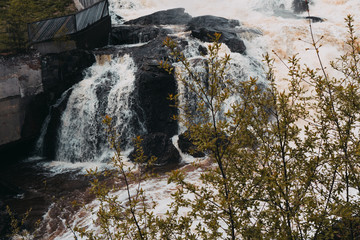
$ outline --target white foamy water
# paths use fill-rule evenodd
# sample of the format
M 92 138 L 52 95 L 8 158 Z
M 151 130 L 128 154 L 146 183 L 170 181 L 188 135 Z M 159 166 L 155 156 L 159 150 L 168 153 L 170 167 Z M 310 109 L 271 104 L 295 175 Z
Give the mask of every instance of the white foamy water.
M 319 66 L 313 50 L 304 50 L 310 47 L 309 21 L 302 19 L 307 13 L 296 15 L 292 12 L 292 1 L 280 0 L 258 0 L 254 1 L 240 0 L 230 0 L 225 2 L 218 0 L 199 1 L 189 0 L 179 1 L 157 0 L 110 0 L 111 12 L 129 20 L 161 10 L 178 7 L 183 7 L 191 16 L 208 15 L 214 15 L 239 20 L 243 29 L 254 29 L 262 34 L 244 35 L 243 37 L 247 50 L 246 56 L 236 53 L 231 53 L 225 45 L 222 53 L 230 53 L 232 57 L 230 75 L 237 79 L 242 80 L 252 77 L 257 77 L 261 80 L 263 76 L 261 61 L 264 54 L 273 50 L 286 62 L 286 58 L 294 54 L 299 53 L 303 63 L 313 67 Z M 124 137 L 132 138 L 128 123 L 132 114 L 129 109 L 129 97 L 133 88 L 135 65 L 128 56 L 107 62 L 103 65 L 97 64 L 89 69 L 87 77 L 75 87 L 68 102 L 68 106 L 62 117 L 62 127 L 60 133 L 60 141 L 56 157 L 56 161 L 101 161 L 108 158 L 112 154 L 106 148 L 106 138 L 101 133 L 105 129 L 98 124 L 105 115 L 115 116 L 115 126 Z M 326 66 L 343 52 L 344 47 L 342 43 L 346 36 L 346 30 L 343 18 L 348 14 L 356 14 L 360 8 L 360 2 L 353 0 L 318 0 L 311 3 L 310 10 L 311 15 L 323 18 L 325 22 L 313 24 L 314 34 L 317 39 L 324 35 L 322 42 L 321 55 Z M 281 79 L 286 77 L 287 69 L 273 54 L 272 56 L 277 60 L 275 66 L 279 81 L 280 88 L 284 88 Z M 198 57 L 194 50 L 200 44 L 207 45 L 195 40 L 187 39 L 190 47 L 186 50 L 188 57 Z M 106 91 L 107 97 L 102 97 Z
M 262 35 L 244 39 L 247 49 L 247 56 L 231 53 L 232 59 L 231 64 L 236 68 L 232 70 L 234 76 L 241 75 L 243 79 L 253 76 L 261 78 L 262 74 L 260 64 L 264 53 L 269 52 L 272 57 L 271 53 L 273 49 L 286 63 L 286 58 L 298 53 L 304 63 L 314 68 L 319 66 L 313 50 L 305 50 L 310 47 L 309 22 L 303 19 L 308 13 L 296 15 L 292 12 L 290 0 L 227 0 L 184 0 L 180 1 L 160 0 L 109 0 L 112 12 L 128 20 L 161 10 L 178 7 L 183 7 L 191 16 L 214 15 L 239 20 L 242 28 L 249 28 L 258 30 Z M 64 140 L 58 152 L 58 161 L 73 158 L 83 158 L 85 153 L 98 149 L 96 139 L 96 127 L 92 125 L 91 121 L 98 118 L 95 113 L 100 103 L 96 97 L 95 86 L 111 80 L 112 85 L 117 87 L 109 91 L 108 100 L 117 104 L 106 107 L 105 113 L 111 114 L 127 108 L 127 98 L 133 86 L 135 67 L 130 57 L 124 57 L 128 60 L 115 59 L 103 66 L 95 65 L 90 69 L 87 78 L 77 85 L 77 97 L 70 97 L 68 104 L 69 108 L 63 118 L 63 124 L 67 126 L 61 133 Z M 310 15 L 325 19 L 323 23 L 314 23 L 313 28 L 316 39 L 324 37 L 321 41 L 322 47 L 320 53 L 325 65 L 329 68 L 329 62 L 342 54 L 345 47 L 343 43 L 346 37 L 344 19 L 349 13 L 355 16 L 356 23 L 360 22 L 360 0 L 313 0 L 310 6 Z M 149 181 L 144 187 L 151 198 L 159 203 L 156 213 L 162 215 L 171 199 L 171 193 L 175 190 L 174 186 L 166 185 L 166 178 Z M 89 229 L 97 229 L 93 222 L 96 216 L 80 211 L 73 219 L 72 226 L 85 226 Z M 281 79 L 287 75 L 287 69 L 277 58 L 275 65 L 277 69 L 278 83 L 283 87 Z M 74 239 L 70 230 L 61 234 L 57 239 Z M 55 161 L 52 166 L 60 170 L 65 166 Z M 187 49 L 187 56 L 193 57 L 197 54 L 191 49 Z M 194 172 L 189 178 L 195 182 L 198 178 L 198 173 Z M 184 163 L 194 161 L 182 153 Z M 197 46 L 202 43 L 189 41 L 189 45 Z M 120 121 L 116 122 L 118 128 L 126 127 Z M 117 192 L 120 199 L 124 197 L 125 192 Z M 225 45 L 222 53 L 229 53 L 229 49 Z M 130 113 L 125 110 L 124 115 L 125 122 Z M 360 23 L 354 27 L 360 34 Z M 108 157 L 111 153 L 105 151 Z M 96 201 L 90 205 L 96 206 Z M 176 136 L 172 141 L 176 142 Z M 98 158 L 103 159 L 103 155 Z M 121 91 L 125 88 L 126 92 Z
M 226 1 L 218 0 L 186 0 L 180 1 L 158 0 L 109 0 L 112 11 L 126 20 L 130 20 L 156 11 L 179 7 L 185 8 L 186 12 L 193 16 L 208 15 L 214 15 L 239 20 L 242 25 L 260 30 L 263 34 L 263 36 L 246 44 L 248 49 L 253 45 L 258 48 L 263 47 L 264 52 L 276 51 L 278 55 L 284 59 L 297 53 L 302 58 L 302 62 L 317 68 L 318 64 L 313 51 L 306 51 L 310 46 L 309 23 L 301 17 L 307 16 L 307 12 L 296 16 L 292 11 L 292 0 L 256 0 L 252 1 L 244 0 L 230 0 Z M 314 33 L 318 40 L 323 35 L 321 52 L 325 65 L 329 67 L 328 62 L 339 56 L 343 51 L 344 46 L 343 42 L 346 37 L 346 30 L 344 22 L 344 18 L 349 14 L 353 14 L 358 21 L 360 18 L 360 1 L 356 0 L 312 0 L 310 7 L 310 15 L 324 18 L 326 22 L 313 24 Z M 275 66 L 278 70 L 279 78 L 285 77 L 287 72 L 283 64 L 277 61 Z M 355 28 L 360 32 L 360 23 Z
M 98 63 L 88 69 L 87 74 L 83 81 L 74 86 L 66 107 L 61 119 L 61 127 L 59 131 L 59 144 L 56 155 L 56 160 L 60 162 L 99 162 L 107 160 L 111 157 L 112 153 L 107 142 L 107 138 L 105 132 L 105 127 L 102 121 L 105 116 L 108 115 L 113 117 L 114 129 L 125 139 L 132 139 L 135 134 L 131 131 L 129 122 L 133 115 L 130 109 L 131 101 L 130 95 L 134 88 L 136 66 L 129 54 L 122 57 L 117 57 L 112 60 Z

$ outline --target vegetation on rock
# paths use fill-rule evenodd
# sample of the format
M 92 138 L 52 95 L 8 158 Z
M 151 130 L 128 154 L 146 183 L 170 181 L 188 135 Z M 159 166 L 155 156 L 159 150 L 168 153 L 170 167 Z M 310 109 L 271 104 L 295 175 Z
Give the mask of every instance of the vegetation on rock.
M 201 72 L 196 71 L 190 60 L 186 59 L 173 40 L 167 39 L 164 43 L 170 50 L 171 60 L 161 62 L 160 66 L 171 74 L 179 64 L 182 70 L 174 72 L 181 83 L 197 98 L 197 106 L 190 106 L 179 100 L 179 96 L 170 95 L 169 99 L 175 101 L 181 110 L 179 116 L 174 116 L 187 127 L 189 137 L 198 151 L 205 152 L 212 164 L 200 177 L 200 181 L 196 183 L 187 182 L 186 174 L 178 170 L 172 172 L 169 181 L 178 185 L 168 212 L 163 216 L 154 216 L 152 204 L 148 204 L 140 187 L 133 195 L 128 189 L 128 203 L 120 203 L 111 198 L 108 191 L 96 193 L 101 203 L 106 198 L 107 208 L 102 204 L 98 215 L 101 222 L 102 232 L 98 235 L 81 230 L 82 234 L 90 239 L 357 239 L 360 235 L 359 195 L 360 187 L 360 138 L 358 134 L 360 119 L 360 49 L 354 31 L 352 16 L 347 16 L 346 21 L 348 29 L 347 52 L 330 65 L 344 76 L 334 79 L 328 74 L 319 55 L 319 45 L 311 31 L 312 45 L 321 66 L 314 69 L 300 64 L 296 56 L 288 59 L 288 90 L 278 91 L 272 58 L 265 56 L 265 63 L 267 67 L 267 88 L 260 87 L 255 79 L 251 78 L 247 81 L 236 81 L 227 74 L 230 55 L 220 56 L 219 34 L 215 35 L 214 42 L 208 46 L 208 52 Z M 120 173 L 141 177 L 137 172 L 124 172 L 120 164 Z M 230 96 L 237 96 L 237 100 L 230 102 Z M 189 210 L 184 214 L 179 211 L 184 208 Z M 139 153 L 139 160 L 144 157 Z

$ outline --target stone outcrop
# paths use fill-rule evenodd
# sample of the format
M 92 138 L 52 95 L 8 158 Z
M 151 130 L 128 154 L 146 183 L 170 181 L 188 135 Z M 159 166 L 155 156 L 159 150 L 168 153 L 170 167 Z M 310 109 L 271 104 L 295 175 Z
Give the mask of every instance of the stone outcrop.
M 191 140 L 191 139 L 189 135 L 190 134 L 189 131 L 187 131 L 179 135 L 178 144 L 179 147 L 183 153 L 189 154 L 194 157 L 203 157 L 206 155 L 202 152 L 198 151 L 196 146 Z
M 196 38 L 200 39 L 201 41 L 210 42 L 212 41 L 212 37 L 216 33 L 221 33 L 220 42 L 221 42 L 226 44 L 232 52 L 237 52 L 243 54 L 245 53 L 246 47 L 243 41 L 238 37 L 238 33 L 243 32 L 235 27 L 241 26 L 240 25 L 239 21 L 235 20 L 230 20 L 225 18 L 212 16 L 206 15 L 208 16 L 202 16 L 193 18 L 187 25 L 187 30 L 191 31 L 191 35 Z
M 170 117 L 177 114 L 177 109 L 170 106 L 172 103 L 167 100 L 168 94 L 177 94 L 177 83 L 174 77 L 158 67 L 159 60 L 166 59 L 169 53 L 162 43 L 166 36 L 173 33 L 190 31 L 191 36 L 205 42 L 212 41 L 208 34 L 221 33 L 220 42 L 224 43 L 234 52 L 246 54 L 246 47 L 240 36 L 247 30 L 242 28 L 238 21 L 212 16 L 202 16 L 193 18 L 181 8 L 177 8 L 159 12 L 126 22 L 124 25 L 114 27 L 110 35 L 110 45 L 118 45 L 144 43 L 143 45 L 119 48 L 110 46 L 97 50 L 76 50 L 42 56 L 36 55 L 27 60 L 0 60 L 0 68 L 4 69 L 0 78 L 0 109 L 5 113 L 0 116 L 0 128 L 5 129 L 0 132 L 0 145 L 30 139 L 34 141 L 40 132 L 41 126 L 47 114 L 51 111 L 51 118 L 47 132 L 44 138 L 44 152 L 47 157 L 54 158 L 57 145 L 57 134 L 60 124 L 60 118 L 66 106 L 68 96 L 65 96 L 61 102 L 49 109 L 64 92 L 76 83 L 83 79 L 83 70 L 92 65 L 95 61 L 94 55 L 100 54 L 118 55 L 127 54 L 131 55 L 137 66 L 135 89 L 131 95 L 131 109 L 135 114 L 132 129 L 140 129 L 143 125 L 146 133 L 142 132 L 147 153 L 157 155 L 159 164 L 178 162 L 179 158 L 176 148 L 172 144 L 171 138 L 178 133 L 178 123 Z M 106 105 L 108 100 L 104 99 L 111 86 L 103 85 L 97 93 L 100 105 Z M 178 38 L 180 51 L 189 44 L 186 39 Z M 192 148 L 190 141 L 181 137 L 187 152 Z M 207 54 L 207 49 L 199 45 L 198 50 L 200 54 Z M 164 25 L 178 25 L 175 29 Z M 150 145 L 155 150 L 150 150 Z M 204 156 L 201 152 L 198 156 Z
M 158 63 L 159 59 L 164 59 L 168 54 L 166 49 L 161 45 L 165 36 L 160 36 L 142 47 L 132 48 L 129 52 L 138 66 L 136 75 L 135 90 L 133 94 L 135 103 L 133 108 L 140 120 L 145 126 L 147 133 L 144 137 L 143 147 L 146 155 L 150 156 L 154 154 L 158 159 L 157 163 L 161 165 L 178 162 L 181 159 L 176 149 L 173 145 L 170 138 L 178 133 L 178 125 L 177 121 L 172 119 L 172 116 L 177 114 L 177 109 L 169 105 L 174 104 L 168 100 L 168 94 L 177 94 L 177 83 L 174 77 L 158 67 Z
M 91 66 L 96 61 L 95 57 L 92 52 L 84 50 L 73 50 L 73 51 L 56 54 L 49 54 L 42 57 L 41 62 L 41 70 L 43 87 L 45 92 L 49 92 L 53 93 L 54 97 L 53 101 L 60 97 L 63 92 L 74 84 L 82 80 L 83 78 L 83 70 Z
M 172 120 L 170 116 L 177 114 L 177 109 L 170 106 L 172 103 L 167 99 L 169 94 L 177 94 L 177 83 L 174 77 L 158 67 L 159 61 L 167 56 L 167 50 L 162 45 L 163 38 L 161 37 L 143 46 L 131 50 L 131 54 L 139 68 L 136 74 L 135 93 L 135 100 L 139 109 L 135 109 L 140 117 L 141 115 L 144 122 L 148 133 L 162 132 L 166 134 L 170 137 L 177 134 L 178 126 L 177 121 Z
M 167 31 L 161 28 L 154 26 L 136 26 L 122 25 L 113 28 L 110 34 L 109 43 L 111 45 L 134 44 L 139 43 L 143 43 L 147 42 L 156 38 L 160 35 L 164 35 Z
M 156 12 L 152 14 L 145 16 L 132 20 L 126 22 L 123 24 L 130 25 L 183 25 L 188 23 L 192 18 L 188 13 L 186 13 L 184 8 L 174 8 L 176 9 L 171 9 L 163 11 Z
M 172 164 L 177 164 L 180 160 L 180 154 L 166 134 L 160 132 L 148 134 L 144 136 L 141 145 L 145 155 L 149 160 L 151 156 L 157 157 L 155 164 L 159 165 Z M 134 159 L 135 152 L 130 153 L 130 159 Z
M 244 54 L 246 50 L 246 46 L 239 36 L 244 33 L 244 29 L 238 28 L 240 25 L 239 21 L 208 15 L 207 16 L 193 17 L 186 13 L 183 8 L 178 8 L 158 12 L 129 21 L 125 22 L 124 25 L 118 26 L 113 29 L 110 35 L 110 44 L 114 45 L 123 44 L 143 43 L 165 35 L 171 32 L 170 30 L 162 27 L 162 25 L 184 25 L 187 31 L 191 31 L 191 36 L 205 42 L 211 42 L 212 40 L 210 36 L 214 36 L 215 32 L 221 34 L 220 42 L 224 43 L 229 47 L 232 52 L 236 52 Z

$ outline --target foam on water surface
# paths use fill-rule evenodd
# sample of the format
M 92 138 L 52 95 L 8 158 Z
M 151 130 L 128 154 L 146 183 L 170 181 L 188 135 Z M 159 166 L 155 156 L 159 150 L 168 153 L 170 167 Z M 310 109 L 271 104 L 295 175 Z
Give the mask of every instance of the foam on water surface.
M 303 63 L 316 67 L 319 66 L 313 51 L 306 51 L 310 46 L 309 22 L 303 19 L 308 13 L 296 15 L 292 12 L 292 1 L 278 0 L 258 0 L 254 1 L 240 0 L 230 0 L 225 2 L 220 0 L 195 1 L 191 0 L 178 1 L 158 0 L 110 0 L 110 4 L 113 12 L 121 16 L 126 20 L 131 20 L 150 13 L 171 8 L 182 7 L 192 16 L 209 15 L 219 16 L 239 20 L 243 26 L 257 29 L 261 31 L 263 35 L 259 40 L 255 40 L 263 46 L 266 46 L 263 52 L 271 52 L 273 49 L 281 58 L 285 59 L 295 54 L 299 53 Z M 356 19 L 360 19 L 360 2 L 356 0 L 313 0 L 310 5 L 310 14 L 325 20 L 324 22 L 313 24 L 313 28 L 315 36 L 318 40 L 323 35 L 321 54 L 326 65 L 329 66 L 328 62 L 338 57 L 343 51 L 343 42 L 346 36 L 346 31 L 344 19 L 348 14 L 354 15 Z M 281 78 L 286 76 L 286 72 L 280 61 L 276 61 L 275 67 L 279 68 L 278 73 Z M 360 24 L 355 28 L 360 31 Z
M 58 146 L 55 160 L 61 162 L 98 162 L 107 161 L 113 154 L 107 142 L 105 126 L 102 121 L 106 115 L 113 117 L 114 130 L 115 128 L 121 137 L 131 139 L 135 136 L 133 131 L 131 131 L 129 122 L 134 115 L 130 109 L 131 100 L 130 95 L 134 88 L 135 74 L 136 68 L 135 64 L 129 55 L 125 55 L 108 61 L 101 61 L 101 65 L 97 63 L 87 70 L 87 74 L 83 81 L 74 86 L 68 101 L 66 109 L 61 118 L 61 127 L 59 133 L 59 146 Z
M 279 0 L 258 0 L 254 1 L 242 0 L 229 0 L 225 2 L 221 0 L 186 0 L 180 1 L 158 0 L 110 0 L 111 12 L 122 17 L 126 20 L 130 20 L 161 10 L 178 7 L 183 7 L 191 16 L 214 15 L 239 20 L 243 28 L 255 29 L 262 34 L 260 35 L 244 39 L 247 49 L 247 55 L 245 56 L 235 53 L 230 53 L 232 57 L 231 65 L 242 67 L 232 71 L 235 76 L 237 70 L 245 73 L 244 77 L 261 77 L 260 66 L 262 55 L 273 50 L 286 62 L 286 58 L 298 53 L 304 63 L 314 68 L 320 66 L 313 50 L 305 50 L 311 48 L 310 41 L 309 24 L 307 20 L 303 19 L 308 13 L 294 15 L 291 8 L 291 1 Z M 344 19 L 348 14 L 353 14 L 356 20 L 360 20 L 360 0 L 314 0 L 310 6 L 310 15 L 325 19 L 323 23 L 313 23 L 313 29 L 316 40 L 323 36 L 320 54 L 325 65 L 331 73 L 329 66 L 329 62 L 342 54 L 344 50 L 343 42 L 346 37 L 346 29 Z M 156 213 L 163 214 L 171 199 L 171 193 L 176 188 L 166 183 L 166 177 L 161 179 L 151 180 L 145 183 L 144 187 L 151 198 L 159 203 Z M 79 85 L 84 99 L 88 99 L 91 92 L 91 85 L 96 81 L 98 75 L 105 74 L 105 70 L 111 68 L 120 68 L 125 66 L 124 70 L 130 77 L 124 83 L 129 83 L 129 89 L 132 84 L 133 79 L 131 72 L 135 71 L 131 65 L 121 65 L 119 61 L 112 61 L 102 66 L 95 66 L 90 69 L 92 73 Z M 97 229 L 91 222 L 95 219 L 94 215 L 79 212 L 74 218 L 73 226 L 85 226 L 89 229 Z M 61 161 L 46 165 L 56 171 L 62 171 L 70 166 L 76 168 L 81 168 L 85 166 L 95 167 L 96 163 L 65 163 Z M 281 79 L 287 76 L 287 69 L 277 58 L 275 64 L 279 87 L 285 88 Z M 110 101 L 118 102 L 125 97 L 113 90 L 109 96 Z M 58 239 L 73 239 L 72 233 L 69 230 L 56 238 Z M 199 172 L 195 171 L 188 175 L 189 181 L 198 181 Z M 191 163 L 195 159 L 182 153 L 183 163 Z M 95 111 L 97 103 L 87 101 L 89 112 Z M 186 55 L 191 58 L 196 55 L 193 49 L 187 49 Z M 106 108 L 109 113 L 119 110 L 117 106 Z M 190 40 L 189 46 L 197 46 L 202 43 Z M 221 53 L 229 53 L 229 49 L 225 46 Z M 84 112 L 78 112 L 78 118 L 88 114 Z M 118 194 L 120 199 L 124 197 L 124 192 L 113 193 Z M 76 100 L 68 99 L 74 105 L 79 104 Z M 175 146 L 178 138 L 176 135 L 172 140 Z M 354 27 L 360 33 L 360 23 Z M 98 203 L 94 201 L 91 205 L 96 207 Z M 119 84 L 124 84 L 118 81 L 113 85 Z

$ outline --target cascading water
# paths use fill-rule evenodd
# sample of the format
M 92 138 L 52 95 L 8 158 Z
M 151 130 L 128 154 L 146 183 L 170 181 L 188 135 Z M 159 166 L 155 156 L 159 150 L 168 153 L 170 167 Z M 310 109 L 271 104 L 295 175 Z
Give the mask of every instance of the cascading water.
M 110 0 L 110 9 L 115 25 L 116 14 L 124 18 L 117 24 L 157 11 L 177 7 L 183 7 L 193 16 L 209 14 L 239 20 L 241 29 L 252 29 L 238 34 L 245 43 L 246 47 L 246 55 L 231 52 L 225 46 L 223 51 L 231 54 L 231 66 L 229 73 L 234 79 L 241 80 L 256 77 L 261 81 L 263 77 L 263 71 L 261 63 L 262 55 L 273 50 L 283 59 L 298 52 L 305 63 L 316 66 L 317 62 L 309 52 L 303 51 L 310 46 L 306 42 L 308 35 L 308 23 L 303 19 L 307 13 L 295 15 L 292 10 L 293 1 L 279 0 L 258 0 L 249 2 L 245 0 L 230 0 L 225 3 L 219 0 L 201 1 L 196 2 L 189 0 L 179 2 L 160 0 Z M 129 123 L 134 116 L 129 109 L 134 82 L 134 75 L 135 67 L 133 61 L 115 59 L 102 66 L 96 65 L 89 69 L 87 77 L 82 82 L 75 86 L 69 99 L 67 107 L 61 119 L 61 128 L 59 132 L 59 143 L 56 154 L 56 160 L 63 161 L 100 161 L 106 159 L 110 154 L 106 145 L 106 139 L 101 121 L 106 114 L 112 116 L 123 139 L 131 139 L 135 134 Z M 339 14 L 334 14 L 337 10 L 353 12 L 354 5 L 360 8 L 360 4 L 353 1 L 342 1 L 320 0 L 311 2 L 311 13 L 327 20 L 320 25 L 316 25 L 316 36 L 326 35 L 322 53 L 324 57 L 334 59 L 340 52 L 337 45 L 333 43 L 343 39 L 345 28 L 337 28 L 343 24 L 339 19 Z M 184 35 L 182 36 L 189 44 L 185 51 L 186 57 L 195 58 L 201 57 L 197 51 L 199 44 L 206 45 L 202 43 L 196 43 Z M 282 62 L 278 61 L 274 63 L 280 78 L 285 77 L 286 71 Z M 328 4 L 337 8 L 328 8 L 332 15 L 325 14 L 324 9 Z M 146 132 L 145 127 L 137 130 L 137 134 Z M 234 101 L 236 97 L 232 97 L 229 101 Z M 180 86 L 179 91 L 184 91 Z
M 303 63 L 314 66 L 319 65 L 312 52 L 304 49 L 311 48 L 308 22 L 303 18 L 307 16 L 307 12 L 296 14 L 293 11 L 293 3 L 300 2 L 303 0 L 257 0 L 253 1 L 243 0 L 229 0 L 225 2 L 220 0 L 195 1 L 191 0 L 178 1 L 158 0 L 110 0 L 111 11 L 127 20 L 129 20 L 152 13 L 156 11 L 179 7 L 185 8 L 186 12 L 193 16 L 208 15 L 220 16 L 231 19 L 236 19 L 240 21 L 240 25 L 259 30 L 263 36 L 253 39 L 250 44 L 247 44 L 247 48 L 260 45 L 264 47 L 263 51 L 270 52 L 273 50 L 284 60 L 293 55 L 299 53 Z M 356 0 L 311 0 L 310 3 L 310 15 L 323 18 L 325 21 L 314 26 L 314 33 L 317 40 L 323 35 L 322 43 L 323 47 L 321 52 L 323 59 L 334 59 L 340 55 L 342 51 L 340 43 L 344 41 L 346 34 L 346 28 L 343 20 L 348 14 L 352 14 L 356 20 L 360 18 L 359 14 L 360 2 Z M 280 79 L 286 76 L 286 68 L 280 61 L 276 61 L 275 66 Z M 359 32 L 360 26 L 356 24 L 355 29 Z
M 234 83 L 248 80 L 250 77 L 257 78 L 259 85 L 266 85 L 264 71 L 264 67 L 260 59 L 263 52 L 260 45 L 255 46 L 254 42 L 252 47 L 249 42 L 250 47 L 247 48 L 248 54 L 246 55 L 231 52 L 227 46 L 223 44 L 219 53 L 219 57 L 222 57 L 226 54 L 230 54 L 231 58 L 228 66 L 227 75 L 228 78 L 234 80 Z M 198 40 L 186 39 L 188 43 L 183 52 L 185 57 L 192 63 L 192 70 L 200 75 L 206 75 L 203 61 L 204 57 L 199 52 L 199 46 L 207 47 L 208 43 L 203 43 Z M 197 100 L 195 94 L 190 92 L 181 82 L 179 82 L 180 102 L 184 106 L 191 111 L 193 115 L 196 114 L 196 110 Z M 182 64 L 175 64 L 176 72 L 186 78 L 186 72 L 183 68 Z M 229 108 L 231 104 L 238 100 L 238 96 L 233 95 L 228 99 L 224 105 L 225 108 Z M 180 127 L 179 132 L 181 133 L 187 130 L 180 122 Z M 258 47 L 256 51 L 254 51 L 254 46 Z M 224 109 L 225 112 L 228 109 Z
M 123 18 L 117 24 L 158 11 L 182 6 L 193 17 L 203 15 L 212 15 L 239 20 L 241 29 L 252 29 L 239 34 L 246 46 L 246 54 L 233 53 L 224 45 L 220 53 L 231 53 L 231 58 L 229 74 L 235 79 L 239 81 L 253 77 L 257 77 L 260 83 L 264 78 L 261 61 L 264 53 L 274 51 L 283 60 L 292 55 L 298 53 L 303 62 L 313 67 L 319 66 L 313 51 L 305 51 L 309 46 L 309 24 L 304 18 L 308 13 L 293 13 L 293 1 L 287 0 L 229 0 L 225 2 L 221 0 L 196 1 L 192 0 L 175 1 L 163 0 L 109 0 L 114 25 L 119 18 L 114 15 L 116 14 Z M 66 109 L 61 119 L 61 127 L 59 131 L 59 146 L 56 153 L 56 160 L 73 162 L 78 161 L 100 161 L 108 158 L 111 154 L 107 145 L 102 122 L 103 116 L 108 115 L 113 117 L 115 126 L 124 139 L 130 139 L 137 134 L 146 132 L 145 126 L 134 130 L 129 122 L 137 121 L 138 126 L 143 126 L 131 109 L 136 67 L 134 62 L 127 54 L 102 64 L 96 64 L 87 71 L 87 75 L 83 81 L 73 87 L 73 91 L 68 101 Z M 314 33 L 317 40 L 323 35 L 321 53 L 325 65 L 339 56 L 343 49 L 342 42 L 346 35 L 343 19 L 347 14 L 353 14 L 356 20 L 360 19 L 360 2 L 356 0 L 312 0 L 310 7 L 310 14 L 324 19 L 325 22 L 313 24 Z M 184 53 L 190 60 L 201 61 L 201 57 L 198 50 L 200 45 L 208 45 L 188 36 L 190 34 L 181 32 L 177 37 L 182 38 L 188 42 Z M 287 67 L 278 59 L 275 63 L 278 84 L 281 89 L 282 77 L 286 77 Z M 171 191 L 159 190 L 162 194 L 154 196 L 155 201 L 159 200 L 161 206 L 166 206 L 166 199 Z M 73 239 L 72 232 L 64 230 L 64 235 L 59 234 L 58 239 Z M 75 220 L 74 226 L 83 222 L 86 227 L 91 228 L 91 220 Z M 186 93 L 186 89 L 180 85 L 179 92 Z M 228 101 L 236 101 L 236 96 L 232 96 Z M 355 28 L 359 32 L 360 25 L 356 24 Z M 193 99 L 190 95 L 186 101 Z M 84 217 L 79 213 L 79 219 Z M 150 192 L 156 187 L 151 187 Z M 180 131 L 186 130 L 181 127 Z
M 135 132 L 131 127 L 130 121 L 133 121 L 134 116 L 130 108 L 132 101 L 131 94 L 134 88 L 134 84 L 136 67 L 134 62 L 128 54 L 121 57 L 116 57 L 112 60 L 101 65 L 96 64 L 87 70 L 87 74 L 83 81 L 74 86 L 72 93 L 69 98 L 66 109 L 61 118 L 61 126 L 59 132 L 59 141 L 56 153 L 56 160 L 60 161 L 83 162 L 87 162 L 107 160 L 111 154 L 109 148 L 105 131 L 105 127 L 102 121 L 105 115 L 112 116 L 114 123 L 114 129 L 116 129 L 122 139 L 131 139 L 135 136 Z M 138 132 L 145 131 L 144 129 L 137 129 Z
M 241 29 L 250 31 L 239 32 L 238 36 L 246 43 L 246 55 L 231 52 L 225 45 L 223 51 L 231 54 L 231 60 L 229 73 L 234 79 L 241 80 L 256 76 L 260 81 L 264 78 L 261 60 L 264 53 L 274 50 L 283 59 L 299 52 L 303 62 L 316 67 L 317 63 L 311 51 L 303 51 L 310 46 L 306 41 L 309 36 L 308 31 L 308 23 L 303 19 L 308 13 L 295 14 L 292 8 L 294 3 L 302 0 L 287 1 L 283 0 L 258 0 L 254 1 L 240 0 L 230 0 L 225 3 L 218 0 L 201 1 L 185 0 L 180 2 L 163 0 L 109 0 L 114 25 L 118 19 L 116 14 L 124 18 L 116 24 L 158 11 L 178 7 L 182 7 L 193 16 L 209 14 L 239 20 Z M 146 129 L 130 109 L 134 87 L 135 75 L 136 68 L 134 62 L 129 56 L 125 55 L 102 64 L 98 63 L 88 69 L 86 78 L 74 87 L 68 101 L 66 109 L 61 118 L 61 125 L 58 135 L 58 146 L 56 150 L 56 161 L 85 162 L 103 161 L 111 155 L 104 132 L 104 127 L 100 120 L 106 115 L 113 117 L 114 123 L 122 138 L 128 141 L 137 134 L 145 133 Z M 342 19 L 347 14 L 355 13 L 356 9 L 360 9 L 360 3 L 354 0 L 316 0 L 311 2 L 310 8 L 311 14 L 324 18 L 325 22 L 315 25 L 315 37 L 325 36 L 321 54 L 326 59 L 332 59 L 340 55 L 339 42 L 343 40 L 346 32 Z M 206 43 L 191 39 L 186 33 L 181 35 L 189 43 L 184 52 L 190 58 L 201 58 L 198 49 L 199 45 L 206 46 Z M 275 66 L 280 79 L 286 76 L 286 69 L 281 61 L 276 61 Z M 134 121 L 140 126 L 136 129 L 131 129 Z M 229 101 L 235 101 L 237 97 L 233 96 Z M 179 92 L 186 91 L 180 86 Z M 38 146 L 42 144 L 41 137 Z M 125 142 L 124 147 L 130 146 Z
M 68 96 L 72 89 L 71 88 L 67 90 L 66 90 L 56 102 L 50 109 L 50 112 L 44 121 L 43 125 L 42 126 L 41 132 L 37 142 L 36 143 L 34 151 L 34 156 L 37 156 L 42 157 L 45 155 L 44 152 L 44 147 L 45 136 L 47 133 L 47 132 L 51 118 L 52 117 L 51 112 L 53 108 L 57 108 Z

